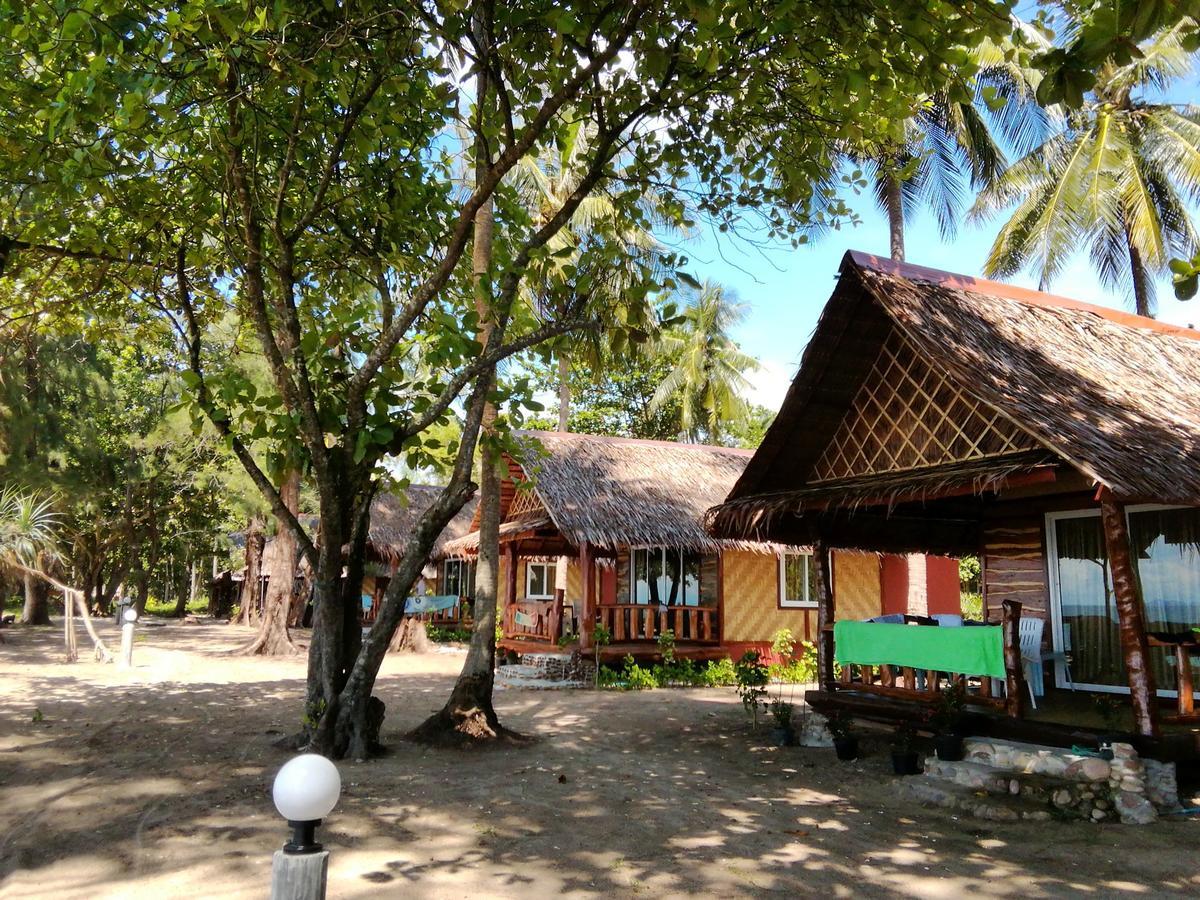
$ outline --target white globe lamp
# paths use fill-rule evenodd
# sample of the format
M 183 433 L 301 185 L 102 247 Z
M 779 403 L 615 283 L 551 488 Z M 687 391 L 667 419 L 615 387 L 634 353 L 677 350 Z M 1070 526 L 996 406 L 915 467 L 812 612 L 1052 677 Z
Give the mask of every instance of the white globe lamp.
M 275 777 L 272 794 L 276 808 L 293 829 L 293 838 L 282 848 L 288 854 L 303 854 L 319 852 L 323 846 L 315 841 L 315 828 L 335 807 L 339 798 L 341 786 L 340 775 L 336 766 L 324 756 L 310 753 L 297 756 L 286 763 Z

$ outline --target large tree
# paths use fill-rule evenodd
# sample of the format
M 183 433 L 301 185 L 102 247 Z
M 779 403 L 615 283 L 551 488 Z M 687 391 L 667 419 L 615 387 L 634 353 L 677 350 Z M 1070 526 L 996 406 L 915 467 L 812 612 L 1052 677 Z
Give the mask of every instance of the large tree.
M 971 214 L 980 219 L 1003 213 L 1008 217 L 994 241 L 984 269 L 988 275 L 1009 276 L 1028 267 L 1046 288 L 1050 286 L 1076 252 L 1086 247 L 1101 281 L 1110 288 L 1125 288 L 1138 314 L 1150 317 L 1155 312 L 1154 277 L 1165 272 L 1173 256 L 1190 255 L 1199 245 L 1188 207 L 1200 199 L 1200 120 L 1195 109 L 1159 100 L 1162 91 L 1194 70 L 1194 49 L 1185 38 L 1195 27 L 1187 21 L 1142 42 L 1135 56 L 1122 63 L 1110 56 L 1103 64 L 1093 89 L 1045 142 L 1017 161 L 980 193 Z
M 197 421 L 219 432 L 313 568 L 314 613 L 305 722 L 309 744 L 324 753 L 366 755 L 377 744 L 381 703 L 372 698 L 376 675 L 407 595 L 437 534 L 472 493 L 471 471 L 485 406 L 510 407 L 526 398 L 520 380 L 493 378 L 497 362 L 569 330 L 612 322 L 577 283 L 549 318 L 538 318 L 517 302 L 523 277 L 590 194 L 607 184 L 630 222 L 648 183 L 732 227 L 743 209 L 759 210 L 786 234 L 805 227 L 814 182 L 829 167 L 829 145 L 865 128 L 888 128 L 918 87 L 971 74 L 961 48 L 1006 31 L 1008 3 L 880 2 L 774 4 L 670 2 L 605 5 L 541 0 L 512 4 L 427 2 L 383 7 L 367 0 L 289 0 L 265 6 L 249 0 L 59 0 L 9 8 L 0 35 L 0 148 L 0 257 L 9 276 L 50 271 L 83 291 L 94 314 L 122 317 L 134 303 L 155 309 L 176 329 Z M 448 469 L 447 489 L 422 517 L 389 585 L 376 624 L 363 640 L 356 595 L 379 464 L 388 455 Z M 593 130 L 577 186 L 539 226 L 505 180 L 521 159 L 559 141 L 580 120 Z M 253 441 L 291 438 L 302 450 L 321 516 L 319 545 L 288 508 Z M 206 341 L 207 325 L 229 315 L 245 323 L 244 341 L 267 361 L 271 388 L 260 391 Z M 788 118 L 787 140 L 762 152 L 745 153 L 746 121 L 781 121 Z M 495 226 L 487 272 L 469 265 L 480 212 L 491 203 Z M 472 187 L 461 190 L 453 157 L 486 143 Z M 596 273 L 625 249 L 601 240 L 575 274 Z M 461 440 L 449 448 L 433 443 L 429 430 L 454 415 L 462 416 Z M 480 115 L 471 100 L 481 66 L 487 73 L 497 113 Z M 487 295 L 487 321 L 474 308 L 478 291 Z M 491 455 L 505 438 L 499 428 L 486 448 Z

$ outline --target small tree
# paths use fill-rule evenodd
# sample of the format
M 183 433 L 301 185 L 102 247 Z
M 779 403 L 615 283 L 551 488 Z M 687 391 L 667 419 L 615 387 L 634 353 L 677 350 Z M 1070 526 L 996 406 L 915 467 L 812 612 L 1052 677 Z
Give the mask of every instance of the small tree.
M 758 719 L 760 707 L 764 706 L 768 692 L 769 674 L 768 667 L 762 663 L 759 651 L 750 650 L 745 652 L 736 665 L 737 691 L 747 712 L 752 716 L 753 730 L 758 731 Z

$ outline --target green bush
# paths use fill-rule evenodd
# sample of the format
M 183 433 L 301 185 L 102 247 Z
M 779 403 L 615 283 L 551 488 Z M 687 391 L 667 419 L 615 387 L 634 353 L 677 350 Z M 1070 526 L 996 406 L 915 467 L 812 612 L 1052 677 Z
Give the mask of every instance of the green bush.
M 963 592 L 960 596 L 961 613 L 965 619 L 983 621 L 984 617 L 983 602 L 982 594 L 978 593 Z
M 445 627 L 429 624 L 426 628 L 426 633 L 429 640 L 436 643 L 446 643 L 457 642 L 466 643 L 471 640 L 471 631 L 468 629 Z
M 815 682 L 817 678 L 817 657 L 815 644 L 811 642 L 801 642 L 799 646 L 799 653 L 791 657 L 784 662 L 774 664 L 769 667 L 769 673 L 772 680 L 778 682 L 794 684 L 806 684 Z
M 173 616 L 176 608 L 176 600 L 164 601 L 154 596 L 149 596 L 147 602 L 145 610 L 146 615 L 165 617 Z M 207 613 L 209 602 L 208 597 L 199 596 L 186 605 L 186 612 L 190 614 L 203 614 Z
M 603 687 L 634 690 L 673 687 L 714 687 L 735 685 L 737 680 L 734 663 L 727 657 L 720 660 L 700 664 L 692 660 L 672 658 L 668 661 L 648 667 L 638 665 L 632 657 L 627 655 L 619 668 L 603 665 L 598 669 L 597 686 Z
M 701 672 L 702 685 L 707 687 L 732 686 L 736 684 L 736 672 L 734 664 L 730 657 L 725 657 L 720 660 L 708 662 Z

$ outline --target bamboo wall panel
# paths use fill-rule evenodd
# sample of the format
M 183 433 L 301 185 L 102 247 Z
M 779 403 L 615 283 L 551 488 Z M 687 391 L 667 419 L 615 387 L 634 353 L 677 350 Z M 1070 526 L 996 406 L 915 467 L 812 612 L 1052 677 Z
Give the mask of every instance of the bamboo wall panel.
M 880 560 L 879 554 L 839 551 L 834 554 L 833 570 L 834 590 L 836 606 L 836 618 L 860 620 L 880 615 L 882 606 Z
M 1037 447 L 1036 442 L 1009 420 L 950 381 L 945 372 L 931 367 L 897 329 L 892 331 L 832 438 L 813 468 L 812 482 L 906 470 L 992 457 Z
M 982 560 L 982 576 L 988 620 L 1000 621 L 1002 603 L 1007 599 L 1022 603 L 1022 615 L 1046 618 L 1049 605 L 1049 589 L 1045 555 L 1043 518 L 1039 515 L 1015 519 L 999 520 L 984 525 L 984 544 Z
M 773 554 L 752 553 L 747 551 L 726 550 L 723 556 L 724 582 L 723 603 L 724 633 L 721 637 L 723 642 L 753 642 L 770 643 L 773 633 L 781 628 L 790 628 L 797 639 L 805 638 L 806 611 L 802 609 L 780 609 L 778 603 L 778 557 Z

